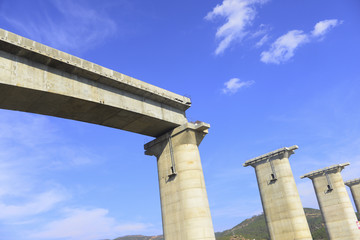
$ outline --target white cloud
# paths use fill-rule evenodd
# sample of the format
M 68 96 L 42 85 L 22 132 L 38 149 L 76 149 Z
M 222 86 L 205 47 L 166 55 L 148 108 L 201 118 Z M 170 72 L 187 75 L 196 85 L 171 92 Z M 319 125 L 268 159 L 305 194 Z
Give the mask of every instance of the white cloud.
M 237 78 L 233 78 L 228 81 L 224 83 L 225 86 L 226 87 L 222 89 L 222 92 L 225 94 L 233 94 L 237 92 L 240 89 L 244 87 L 247 87 L 255 83 L 254 81 L 241 81 L 241 80 Z
M 269 37 L 267 34 L 263 36 L 255 45 L 256 47 L 260 47 L 264 45 L 269 39 Z
M 45 192 L 31 197 L 31 199 L 21 204 L 10 204 L 8 205 L 0 201 L 0 219 L 5 219 L 10 220 L 8 219 L 22 218 L 39 214 L 48 211 L 53 208 L 57 204 L 65 200 L 66 196 L 60 192 L 56 190 L 50 190 L 52 191 Z
M 146 231 L 152 228 L 152 224 L 136 223 L 127 223 L 123 224 L 117 223 L 115 219 L 109 216 L 108 210 L 100 208 L 94 209 L 66 209 L 64 218 L 50 222 L 43 229 L 32 234 L 30 236 L 35 239 L 60 239 L 65 238 L 69 240 L 98 239 L 114 238 L 120 236 L 120 235 L 133 234 Z
M 30 221 L 35 216 L 52 210 L 60 203 L 64 201 L 68 198 L 68 193 L 61 186 L 35 177 L 41 171 L 37 171 L 32 165 L 36 163 L 36 157 L 32 156 L 28 152 L 26 157 L 18 148 L 4 147 L 2 143 L 3 139 L 0 138 L 0 173 L 0 220 L 5 224 L 21 221 Z M 27 139 L 25 142 L 29 141 L 31 139 Z M 19 129 L 22 127 L 18 125 Z M 39 131 L 39 137 L 41 134 Z
M 39 7 L 35 17 L 33 13 L 30 15 L 12 16 L 5 12 L 2 12 L 3 18 L 19 30 L 25 33 L 27 37 L 59 49 L 67 51 L 70 50 L 76 50 L 93 47 L 98 44 L 111 35 L 116 31 L 116 25 L 114 21 L 108 17 L 106 13 L 102 12 L 101 9 L 94 9 L 87 6 L 85 1 L 81 4 L 77 2 L 69 0 L 63 0 L 59 1 L 53 1 L 45 3 L 51 5 L 47 8 L 52 8 L 56 11 L 52 12 L 46 11 L 44 7 Z
M 271 29 L 272 28 L 268 25 L 264 24 L 260 24 L 258 27 L 258 29 L 253 33 L 251 35 L 252 38 L 255 38 L 266 35 Z
M 300 45 L 305 43 L 309 41 L 308 37 L 303 31 L 297 30 L 292 30 L 277 39 L 272 45 L 269 51 L 265 51 L 261 53 L 261 61 L 265 63 L 273 63 L 278 64 L 286 61 L 293 57 L 295 49 L 299 47 Z
M 324 20 L 319 22 L 314 26 L 314 30 L 311 32 L 312 36 L 317 37 L 321 37 L 323 36 L 333 28 L 342 23 L 340 21 L 336 19 L 332 19 L 330 20 Z
M 261 61 L 265 63 L 271 63 L 278 64 L 283 63 L 287 61 L 293 57 L 296 49 L 303 44 L 308 43 L 314 40 L 322 37 L 332 28 L 336 26 L 341 23 L 339 20 L 334 19 L 330 20 L 326 20 L 318 22 L 314 27 L 314 30 L 309 34 L 305 33 L 301 30 L 293 30 L 281 36 L 273 43 L 268 51 L 263 51 L 261 54 Z M 261 44 L 261 40 L 257 43 Z
M 247 27 L 251 25 L 256 15 L 256 12 L 254 6 L 256 4 L 263 4 L 268 0 L 224 0 L 222 4 L 217 6 L 210 12 L 209 12 L 205 18 L 207 20 L 212 20 L 218 16 L 226 18 L 226 23 L 219 28 L 216 33 L 216 38 L 220 39 L 220 42 L 218 46 L 215 51 L 216 55 L 223 53 L 230 45 L 232 43 L 236 41 L 240 41 L 248 34 Z

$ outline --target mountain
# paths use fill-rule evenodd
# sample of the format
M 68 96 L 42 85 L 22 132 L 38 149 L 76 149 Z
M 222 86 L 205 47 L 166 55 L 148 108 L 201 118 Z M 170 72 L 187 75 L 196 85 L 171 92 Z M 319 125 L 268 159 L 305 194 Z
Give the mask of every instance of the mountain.
M 266 225 L 265 218 L 263 214 L 261 214 L 245 220 L 231 229 L 222 232 L 216 233 L 216 240 L 252 240 L 254 239 L 259 240 L 266 240 L 270 239 L 267 230 Z M 308 208 L 304 208 L 306 217 L 314 240 L 328 240 L 326 233 L 320 210 Z
M 260 214 L 245 220 L 231 229 L 220 232 L 215 233 L 216 237 L 216 240 L 266 240 L 270 239 L 268 234 L 264 215 Z M 320 210 L 308 208 L 304 208 L 305 213 L 309 226 L 313 239 L 314 240 L 328 240 L 324 224 L 322 218 Z M 164 240 L 163 236 L 150 236 L 134 235 L 132 236 L 127 236 L 114 239 L 115 240 Z M 357 215 L 359 220 L 360 218 L 359 213 Z

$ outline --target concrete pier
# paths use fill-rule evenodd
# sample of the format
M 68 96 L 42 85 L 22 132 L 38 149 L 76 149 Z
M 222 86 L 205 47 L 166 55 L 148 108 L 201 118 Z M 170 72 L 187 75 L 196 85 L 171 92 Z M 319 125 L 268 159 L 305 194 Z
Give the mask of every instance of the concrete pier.
M 329 239 L 334 240 L 356 240 L 360 239 L 360 230 L 357 226 L 357 219 L 352 205 L 340 172 L 350 163 L 345 163 L 332 166 L 305 174 L 305 175 L 300 178 L 309 178 L 312 180 L 321 212 L 324 220 Z
M 285 147 L 249 160 L 243 164 L 244 167 L 251 166 L 255 168 L 258 184 L 265 217 L 270 237 L 273 240 L 301 240 L 310 240 L 312 238 L 301 202 L 290 165 L 289 158 L 299 146 L 288 147 L 290 148 Z
M 356 179 L 350 180 L 345 182 L 345 186 L 346 184 L 349 188 L 350 186 L 351 191 L 355 204 L 356 208 L 358 213 L 360 213 L 360 178 L 358 178 Z
M 163 227 L 164 238 L 167 240 L 215 240 L 214 232 L 205 185 L 198 147 L 204 137 L 208 131 L 209 125 L 202 122 L 196 123 L 188 123 L 181 126 L 168 133 L 163 135 L 148 143 L 144 146 L 146 155 L 152 155 L 157 157 L 158 173 L 160 191 Z

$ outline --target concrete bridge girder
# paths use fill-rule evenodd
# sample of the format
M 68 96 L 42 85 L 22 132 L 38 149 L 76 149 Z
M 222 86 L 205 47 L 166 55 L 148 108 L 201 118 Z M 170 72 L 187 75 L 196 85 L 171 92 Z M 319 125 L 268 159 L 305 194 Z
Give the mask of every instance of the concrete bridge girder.
M 185 111 L 191 104 L 190 99 L 157 87 L 68 54 L 33 41 L 4 30 L 0 29 L 0 108 L 42 114 L 92 123 L 156 137 L 161 135 L 187 122 Z

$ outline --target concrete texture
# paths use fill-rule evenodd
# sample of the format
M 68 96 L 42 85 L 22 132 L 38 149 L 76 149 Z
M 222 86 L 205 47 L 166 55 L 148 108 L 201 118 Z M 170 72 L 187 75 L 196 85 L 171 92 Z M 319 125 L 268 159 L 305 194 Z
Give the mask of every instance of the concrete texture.
M 360 240 L 360 230 L 357 226 L 357 219 L 352 205 L 341 175 L 341 171 L 350 163 L 345 163 L 332 166 L 305 174 L 302 178 L 308 177 L 312 180 L 322 215 L 324 220 L 327 232 L 330 240 Z
M 350 180 L 345 182 L 345 186 L 346 184 L 349 188 L 350 186 L 351 191 L 355 204 L 356 208 L 358 213 L 360 213 L 360 178 L 358 178 L 356 179 Z
M 209 125 L 201 122 L 195 123 L 187 123 L 160 137 L 148 143 L 144 146 L 146 155 L 157 156 L 158 173 L 160 192 L 164 238 L 168 240 L 215 240 L 214 231 L 208 201 L 198 147 L 201 142 L 208 131 Z
M 295 152 L 293 151 L 299 147 L 293 146 L 288 148 L 282 148 L 264 155 L 246 161 L 243 165 L 244 167 L 251 166 L 255 168 L 263 209 L 270 237 L 273 240 L 301 240 L 310 240 L 312 238 L 302 205 L 295 182 L 288 158 Z
M 190 99 L 146 83 L 125 75 L 68 54 L 4 30 L 0 29 L 0 108 L 42 114 L 92 123 L 138 133 L 145 135 L 157 137 L 187 122 L 185 111 L 191 104 Z

